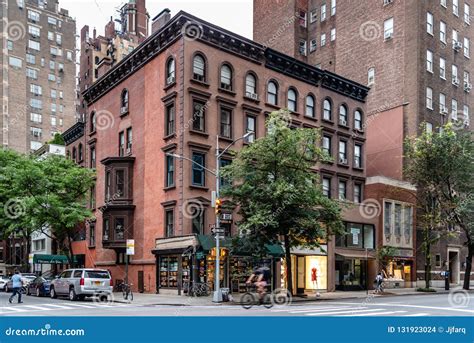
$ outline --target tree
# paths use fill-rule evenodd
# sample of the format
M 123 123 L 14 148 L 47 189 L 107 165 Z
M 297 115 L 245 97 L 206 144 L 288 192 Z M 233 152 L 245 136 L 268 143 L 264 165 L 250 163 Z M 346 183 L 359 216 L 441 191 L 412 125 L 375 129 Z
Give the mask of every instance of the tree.
M 472 268 L 472 260 L 474 252 L 474 144 L 472 132 L 454 130 L 452 124 L 446 124 L 439 133 L 430 133 L 426 132 L 419 137 L 410 139 L 407 145 L 407 156 L 409 160 L 407 170 L 409 175 L 417 184 L 422 186 L 421 190 L 436 204 L 438 213 L 438 220 L 448 228 L 460 228 L 465 240 L 464 244 L 468 250 L 463 288 L 469 290 L 470 282 L 470 275 Z
M 292 116 L 286 110 L 271 113 L 266 123 L 268 134 L 240 151 L 231 165 L 224 168 L 223 175 L 234 180 L 234 186 L 223 189 L 223 195 L 229 197 L 234 205 L 238 206 L 241 219 L 238 225 L 246 243 L 256 255 L 265 255 L 265 244 L 283 243 L 285 253 L 287 289 L 292 292 L 291 248 L 298 246 L 313 248 L 317 247 L 336 233 L 342 233 L 344 229 L 341 216 L 341 209 L 338 202 L 323 196 L 318 174 L 312 169 L 316 163 L 330 158 L 316 143 L 320 140 L 319 130 L 306 128 L 293 130 L 288 127 L 288 119 Z
M 53 138 L 49 143 L 49 144 L 64 145 L 65 145 L 65 142 L 63 137 L 62 134 L 58 133 L 56 133 Z
M 67 255 L 70 265 L 73 263 L 72 241 L 77 225 L 92 217 L 92 212 L 86 207 L 86 197 L 94 182 L 94 172 L 88 169 L 79 167 L 70 160 L 61 156 L 51 155 L 44 159 L 39 160 L 32 157 L 19 155 L 3 149 L 0 153 L 0 161 L 6 161 L 2 164 L 0 178 L 0 195 L 3 200 L 15 199 L 16 203 L 21 204 L 21 212 L 13 216 L 8 216 L 6 211 L 0 212 L 0 223 L 4 231 L 4 235 L 18 228 L 27 228 L 30 233 L 34 231 L 43 231 L 47 228 L 51 236 L 58 244 L 63 253 Z

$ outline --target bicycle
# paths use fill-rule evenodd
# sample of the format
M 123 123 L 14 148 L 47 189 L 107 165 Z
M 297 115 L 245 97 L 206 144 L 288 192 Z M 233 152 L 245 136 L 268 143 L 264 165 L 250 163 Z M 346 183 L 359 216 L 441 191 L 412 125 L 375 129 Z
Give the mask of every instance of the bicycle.
M 194 282 L 192 282 L 192 286 L 189 289 L 189 294 L 192 296 L 209 296 L 211 291 L 211 290 L 210 286 L 206 283 Z
M 133 301 L 133 293 L 131 288 L 132 284 L 130 284 L 122 283 L 121 286 L 124 300 L 128 300 Z
M 262 305 L 268 309 L 272 308 L 274 304 L 273 301 L 272 294 L 269 294 L 266 289 L 262 299 L 256 291 L 256 285 L 247 285 L 247 292 L 242 295 L 241 300 L 241 304 L 244 309 L 249 309 L 255 305 Z

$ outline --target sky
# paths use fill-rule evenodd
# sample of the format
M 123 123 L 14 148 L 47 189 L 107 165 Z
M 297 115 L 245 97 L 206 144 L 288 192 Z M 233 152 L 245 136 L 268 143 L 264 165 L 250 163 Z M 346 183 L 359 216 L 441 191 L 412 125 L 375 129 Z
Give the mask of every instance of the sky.
M 252 39 L 252 16 L 253 0 L 205 0 L 207 1 L 177 0 L 165 1 L 161 0 L 147 0 L 146 5 L 150 18 L 151 25 L 151 19 L 165 8 L 170 8 L 172 16 L 183 10 L 200 18 L 248 38 Z M 91 30 L 96 27 L 98 35 L 104 33 L 104 28 L 111 15 L 115 15 L 117 10 L 128 0 L 59 0 L 59 7 L 69 10 L 70 16 L 76 19 L 77 33 L 79 33 L 81 28 L 87 24 Z

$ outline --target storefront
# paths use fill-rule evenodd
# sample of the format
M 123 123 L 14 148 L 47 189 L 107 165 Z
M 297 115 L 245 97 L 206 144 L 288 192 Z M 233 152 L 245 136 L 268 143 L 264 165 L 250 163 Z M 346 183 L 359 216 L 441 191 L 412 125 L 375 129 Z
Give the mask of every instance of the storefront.
M 384 282 L 385 288 L 409 288 L 413 287 L 414 282 L 412 273 L 414 273 L 413 264 L 414 263 L 412 260 L 400 258 L 390 258 L 386 263 L 383 269 Z
M 335 282 L 336 290 L 349 291 L 367 290 L 368 288 L 372 288 L 372 282 L 375 277 L 375 257 L 372 252 L 366 251 L 341 251 L 340 249 L 336 249 L 335 270 Z

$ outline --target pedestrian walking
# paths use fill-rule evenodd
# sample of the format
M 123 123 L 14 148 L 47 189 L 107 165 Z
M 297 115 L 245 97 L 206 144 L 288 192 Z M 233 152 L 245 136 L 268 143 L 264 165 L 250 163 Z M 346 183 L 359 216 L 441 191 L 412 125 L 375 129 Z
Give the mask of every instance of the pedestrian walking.
M 22 280 L 21 275 L 17 269 L 12 277 L 12 282 L 13 292 L 9 299 L 9 302 L 12 303 L 13 299 L 17 294 L 18 296 L 18 303 L 22 303 L 21 296 L 22 298 L 22 293 L 21 291 L 23 284 Z
M 375 280 L 376 286 L 375 293 L 382 293 L 383 291 L 382 285 L 383 281 L 383 277 L 381 272 L 379 272 L 376 277 Z

